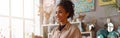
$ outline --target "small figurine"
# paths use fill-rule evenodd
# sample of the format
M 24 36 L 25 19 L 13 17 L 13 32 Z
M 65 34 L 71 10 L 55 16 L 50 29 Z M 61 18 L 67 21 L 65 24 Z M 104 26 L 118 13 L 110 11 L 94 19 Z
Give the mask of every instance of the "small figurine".
M 112 24 L 110 18 L 107 18 L 107 25 L 108 27 L 107 28 L 108 32 L 112 32 L 114 29 L 114 27 L 113 22 Z

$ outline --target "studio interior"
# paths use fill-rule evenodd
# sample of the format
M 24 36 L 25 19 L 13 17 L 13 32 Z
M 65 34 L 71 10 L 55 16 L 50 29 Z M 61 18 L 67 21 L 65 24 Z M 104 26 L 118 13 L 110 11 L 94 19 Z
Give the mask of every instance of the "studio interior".
M 0 0 L 0 31 L 0 38 L 79 38 L 77 37 L 82 38 L 120 38 L 120 0 Z M 58 29 L 58 32 L 56 28 L 57 27 L 61 29 L 62 23 L 64 26 L 62 30 L 62 31 Z M 69 18 L 71 12 L 73 12 L 74 15 Z M 77 32 L 73 32 L 71 31 L 77 29 L 78 27 L 78 31 Z M 72 8 L 68 5 L 71 5 L 72 2 Z M 72 11 L 70 11 L 69 13 L 69 10 L 74 10 Z M 61 21 L 61 20 L 65 20 L 66 21 Z M 68 30 L 70 31 L 68 34 Z M 63 14 L 61 13 L 66 12 Z M 62 8 L 62 12 L 61 10 Z M 61 16 L 63 17 L 60 17 Z M 76 34 L 77 33 L 79 34 Z

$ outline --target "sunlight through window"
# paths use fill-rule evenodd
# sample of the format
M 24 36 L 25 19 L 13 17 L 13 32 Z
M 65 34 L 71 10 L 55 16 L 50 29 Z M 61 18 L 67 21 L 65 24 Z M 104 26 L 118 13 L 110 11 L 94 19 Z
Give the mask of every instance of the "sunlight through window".
M 40 35 L 40 27 L 41 29 L 40 25 L 40 21 L 39 23 L 40 17 L 38 16 L 39 8 L 39 0 L 0 0 L 0 6 L 1 4 L 0 8 L 1 12 L 0 10 L 0 38 L 32 38 L 32 36 L 33 34 L 38 35 Z
M 0 38 L 9 38 L 10 37 L 9 24 L 9 19 L 5 17 L 0 17 Z
M 9 1 L 7 0 L 0 0 L 0 15 L 7 15 L 8 17 L 9 13 Z
M 22 17 L 23 15 L 23 0 L 11 0 L 11 15 L 17 17 Z
M 15 19 L 13 18 L 11 23 L 12 25 L 12 38 L 23 38 L 23 20 L 21 19 Z

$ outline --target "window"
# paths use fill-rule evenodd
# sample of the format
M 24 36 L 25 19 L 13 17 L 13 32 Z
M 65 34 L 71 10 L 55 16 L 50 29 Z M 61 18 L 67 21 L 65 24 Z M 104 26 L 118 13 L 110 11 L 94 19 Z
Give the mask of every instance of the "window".
M 39 6 L 38 8 L 39 4 L 39 0 L 0 0 L 0 6 L 1 4 L 0 8 L 1 12 L 0 10 L 0 38 L 32 38 L 32 34 L 39 35 L 40 35 L 40 21 L 39 23 L 40 18 L 39 20 L 40 17 L 37 15 L 39 11 Z
M 34 4 L 33 0 L 24 0 L 24 16 L 25 18 L 29 18 L 32 19 L 33 18 L 34 10 Z M 29 1 L 29 2 L 28 3 L 28 1 Z
M 10 11 L 11 9 L 11 16 L 20 17 L 24 16 L 23 15 L 23 0 L 11 0 L 11 5 L 10 3 L 11 7 Z
M 32 37 L 32 33 L 34 32 L 34 26 L 33 21 L 29 20 L 25 20 L 25 37 L 28 38 Z
M 0 0 L 0 6 L 1 4 L 0 9 L 0 15 L 4 15 L 8 16 L 9 14 L 9 0 Z M 3 9 L 3 7 L 4 7 L 4 8 Z
M 13 38 L 23 38 L 23 20 L 22 19 L 18 19 L 12 18 L 11 21 L 11 25 L 12 35 L 11 33 L 12 37 Z M 26 26 L 26 25 L 25 24 L 25 26 Z
M 9 24 L 9 18 L 5 17 L 0 17 L 0 38 L 5 38 L 3 37 L 8 38 L 10 37 L 10 33 Z

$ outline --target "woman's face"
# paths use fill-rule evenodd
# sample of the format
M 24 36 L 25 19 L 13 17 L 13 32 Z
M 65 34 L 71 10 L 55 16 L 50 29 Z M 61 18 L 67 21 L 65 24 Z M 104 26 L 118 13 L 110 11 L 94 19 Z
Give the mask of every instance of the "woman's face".
M 62 22 L 66 21 L 69 14 L 69 12 L 68 14 L 62 6 L 58 6 L 57 8 L 56 15 L 55 14 L 56 19 L 58 22 Z

